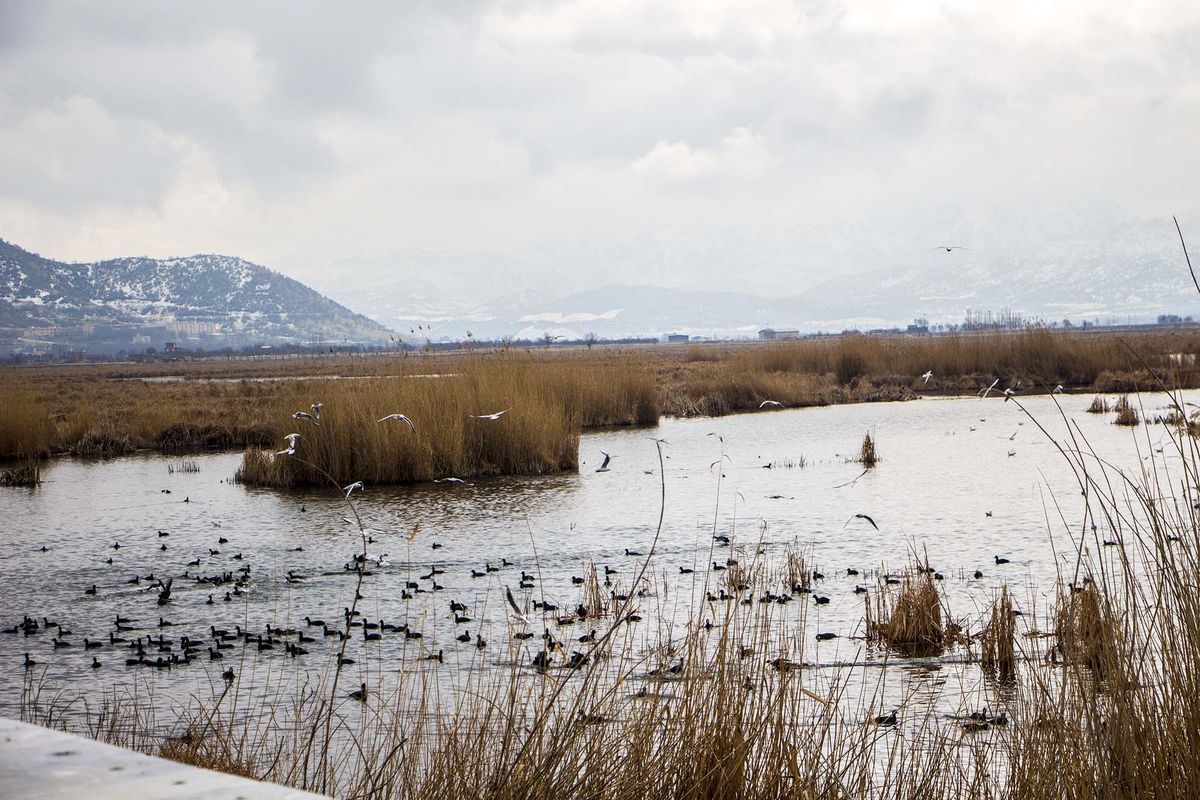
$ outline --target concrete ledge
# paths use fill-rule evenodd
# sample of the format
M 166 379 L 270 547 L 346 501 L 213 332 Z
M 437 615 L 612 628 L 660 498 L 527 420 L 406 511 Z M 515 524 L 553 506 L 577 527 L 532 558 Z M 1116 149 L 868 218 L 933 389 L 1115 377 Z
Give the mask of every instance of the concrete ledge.
M 202 798 L 216 800 L 302 800 L 322 797 L 311 793 L 185 765 L 10 719 L 0 718 L 0 798 L 7 800 L 48 800 L 53 797 L 75 800 L 190 800 Z

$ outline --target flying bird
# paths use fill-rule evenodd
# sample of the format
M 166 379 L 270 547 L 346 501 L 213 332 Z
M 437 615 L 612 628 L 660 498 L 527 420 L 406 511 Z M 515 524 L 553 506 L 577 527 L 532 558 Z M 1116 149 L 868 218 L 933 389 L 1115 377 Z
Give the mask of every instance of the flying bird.
M 767 407 L 778 407 L 782 408 L 783 404 L 780 402 L 772 400 L 764 400 L 759 407 L 761 409 Z
M 447 478 L 434 479 L 433 482 L 436 483 L 460 483 L 464 484 L 468 482 L 460 478 L 454 477 L 445 477 Z
M 376 421 L 382 423 L 390 420 L 394 420 L 405 423 L 415 434 L 415 427 L 410 418 L 401 413 L 392 413 Z
M 924 379 L 924 384 L 927 385 L 929 380 L 933 377 L 932 371 L 927 371 L 920 376 Z
M 318 418 L 309 412 L 299 411 L 293 414 L 292 417 L 294 419 L 307 421 L 314 425 L 319 426 L 320 424 Z
M 854 519 L 863 519 L 869 523 L 878 531 L 879 529 L 873 518 L 866 514 L 862 513 L 857 513 L 851 517 L 843 527 L 845 527 Z
M 941 245 L 930 249 L 932 251 L 943 250 L 946 252 L 950 252 L 954 250 L 968 250 L 968 248 L 961 246 L 949 246 Z
M 275 452 L 275 456 L 286 455 L 290 456 L 295 454 L 297 441 L 302 438 L 300 434 L 296 433 L 292 433 L 284 437 L 288 444 L 287 448 L 283 450 Z
M 320 419 L 321 411 L 323 408 L 323 402 L 317 401 L 310 405 L 310 409 L 312 413 L 318 420 Z
M 528 615 L 518 606 L 511 592 L 510 588 L 506 586 L 506 598 L 508 603 L 513 610 L 515 618 L 519 619 L 522 623 L 527 624 L 529 623 Z
M 992 384 L 984 389 L 979 393 L 984 400 L 992 390 L 995 389 L 999 382 L 999 378 L 997 378 Z
M 362 492 L 364 489 L 364 485 L 362 481 L 357 481 L 343 488 L 346 498 L 348 498 L 355 492 Z
M 1058 384 L 1052 392 L 1052 394 L 1061 394 L 1064 390 L 1063 384 Z
M 603 451 L 600 452 L 605 456 L 601 465 L 596 471 L 598 472 L 609 471 L 608 466 L 613 456 Z
M 471 417 L 476 419 L 497 420 L 511 409 L 505 409 L 505 410 L 486 415 L 468 415 Z

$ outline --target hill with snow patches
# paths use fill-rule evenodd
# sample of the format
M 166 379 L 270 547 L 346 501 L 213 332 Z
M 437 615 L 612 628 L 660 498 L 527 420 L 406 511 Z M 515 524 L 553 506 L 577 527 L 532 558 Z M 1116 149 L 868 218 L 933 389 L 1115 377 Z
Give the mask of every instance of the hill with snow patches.
M 87 263 L 68 263 L 49 259 L 0 240 L 0 338 L 29 343 L 136 344 L 165 338 L 210 347 L 266 343 L 332 341 L 382 341 L 389 335 L 382 325 L 353 312 L 304 285 L 277 272 L 236 257 L 204 255 L 165 259 L 134 257 Z

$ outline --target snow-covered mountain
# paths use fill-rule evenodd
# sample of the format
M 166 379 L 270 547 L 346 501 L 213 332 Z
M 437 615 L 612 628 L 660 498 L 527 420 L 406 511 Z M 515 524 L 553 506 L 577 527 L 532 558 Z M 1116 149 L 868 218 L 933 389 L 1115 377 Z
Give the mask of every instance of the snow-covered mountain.
M 288 277 L 240 258 L 216 255 L 198 255 L 174 259 L 126 258 L 90 263 L 66 263 L 48 259 L 0 240 L 0 338 L 80 346 L 92 343 L 142 343 L 145 337 L 212 346 L 290 342 L 387 340 L 387 331 L 379 324 L 353 312 Z

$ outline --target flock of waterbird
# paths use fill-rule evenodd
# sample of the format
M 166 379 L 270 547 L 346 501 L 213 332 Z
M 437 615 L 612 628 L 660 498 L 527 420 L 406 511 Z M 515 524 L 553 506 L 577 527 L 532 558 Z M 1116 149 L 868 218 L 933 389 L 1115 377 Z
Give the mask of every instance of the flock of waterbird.
M 168 574 L 170 558 L 163 556 L 161 573 L 136 574 L 101 588 L 96 583 L 82 589 L 85 596 L 100 599 L 106 596 L 138 599 L 140 611 L 117 610 L 107 630 L 77 642 L 63 622 L 26 614 L 4 633 L 49 639 L 54 654 L 40 657 L 50 664 L 60 660 L 60 651 L 79 650 L 92 656 L 87 668 L 98 670 L 114 657 L 126 666 L 172 671 L 199 660 L 222 661 L 236 649 L 265 654 L 276 651 L 296 660 L 322 648 L 344 668 L 386 641 L 399 641 L 413 659 L 442 663 L 447 642 L 428 637 L 413 622 L 366 618 L 356 607 L 346 606 L 331 621 L 305 615 L 303 625 L 276 626 L 270 621 L 257 627 L 173 622 L 166 615 L 179 606 L 182 586 L 185 606 L 233 604 L 267 588 L 279 575 L 262 577 L 250 562 L 206 573 L 199 568 L 206 558 L 211 565 L 231 539 L 221 534 L 205 552 L 194 553 L 181 574 Z M 577 670 L 589 662 L 586 645 L 595 643 L 602 624 L 581 600 L 562 609 L 551 596 L 537 590 L 538 578 L 504 557 L 499 563 L 468 568 L 466 584 L 507 571 L 510 578 L 503 583 L 509 636 L 514 644 L 537 638 L 537 651 L 526 663 L 540 672 L 555 666 Z M 817 590 L 826 579 L 818 569 L 779 591 L 754 591 L 742 577 L 730 578 L 743 555 L 732 551 L 727 559 L 713 559 L 703 597 L 707 603 L 790 603 L 809 594 L 815 607 L 829 605 L 831 598 Z M 602 613 L 614 625 L 633 625 L 643 620 L 637 602 L 652 592 L 643 569 L 628 568 L 640 581 L 626 590 L 612 580 L 623 571 L 604 564 L 603 581 L 610 603 Z M 476 596 L 472 604 L 458 598 L 444 601 L 457 645 L 482 651 L 489 646 L 483 635 L 487 603 Z M 288 569 L 283 584 L 313 583 L 313 579 L 352 578 L 362 587 L 364 578 L 391 567 L 386 555 L 371 556 L 365 551 L 351 554 L 343 564 L 313 576 Z M 409 573 L 425 571 L 414 581 L 406 574 L 398 598 L 409 602 L 447 589 L 438 582 L 449 562 L 443 557 L 405 566 Z M 297 411 L 291 417 L 320 427 L 323 402 L 314 402 L 307 411 Z M 284 437 L 287 447 L 274 453 L 276 457 L 295 457 L 305 437 L 295 432 Z M 964 727 L 1005 723 L 1003 717 L 988 716 L 985 710 L 964 720 Z M 388 413 L 378 423 L 400 422 L 415 434 L 417 425 L 404 413 Z M 341 488 L 347 502 L 366 489 L 362 480 Z M 842 528 L 859 519 L 878 532 L 880 526 L 870 514 L 854 513 Z M 168 530 L 156 530 L 150 542 L 159 541 L 158 554 L 167 553 Z M 712 547 L 735 548 L 729 535 L 714 534 Z M 512 409 L 469 417 L 495 423 Z M 896 711 L 872 720 L 883 727 L 897 724 Z M 844 577 L 852 580 L 872 574 L 868 571 L 847 566 Z M 609 472 L 615 455 L 602 451 L 603 460 L 596 473 Z M 782 656 L 768 663 L 780 671 L 797 665 Z M 648 559 L 655 554 L 624 548 L 624 558 Z M 900 583 L 900 576 L 880 573 L 875 576 L 884 586 Z M 366 702 L 369 696 L 365 682 L 348 699 Z M 360 523 L 343 516 L 343 522 L 360 527 L 365 542 L 374 542 Z M 589 629 L 581 635 L 569 635 L 563 631 L 576 624 Z M 820 631 L 817 642 L 840 638 L 837 632 Z M 1020 382 L 1002 391 L 1007 402 L 1020 389 Z M 678 566 L 679 575 L 695 575 L 695 564 Z M 40 662 L 25 651 L 24 668 L 31 669 Z M 759 408 L 782 408 L 780 401 L 763 400 Z M 938 581 L 945 576 L 927 565 L 920 567 Z M 978 393 L 984 399 L 999 385 L 999 379 Z M 361 641 L 362 652 L 347 651 L 346 643 Z M 854 582 L 852 594 L 866 594 L 869 588 Z M 227 682 L 236 678 L 233 666 L 221 672 Z M 588 579 L 574 574 L 570 584 L 581 587 Z M 241 550 L 224 558 L 244 563 Z M 514 581 L 523 596 L 520 602 L 509 585 Z M 1004 566 L 1010 560 L 997 554 L 993 563 Z M 461 478 L 445 477 L 436 482 L 463 483 Z M 927 385 L 933 374 L 929 370 L 920 376 Z M 123 545 L 115 541 L 110 548 L 118 553 Z M 983 571 L 976 569 L 972 578 L 983 579 Z M 431 550 L 442 550 L 442 543 L 432 542 Z M 707 618 L 703 629 L 718 627 Z M 114 567 L 112 556 L 102 562 Z M 139 613 L 135 619 L 121 613 Z

